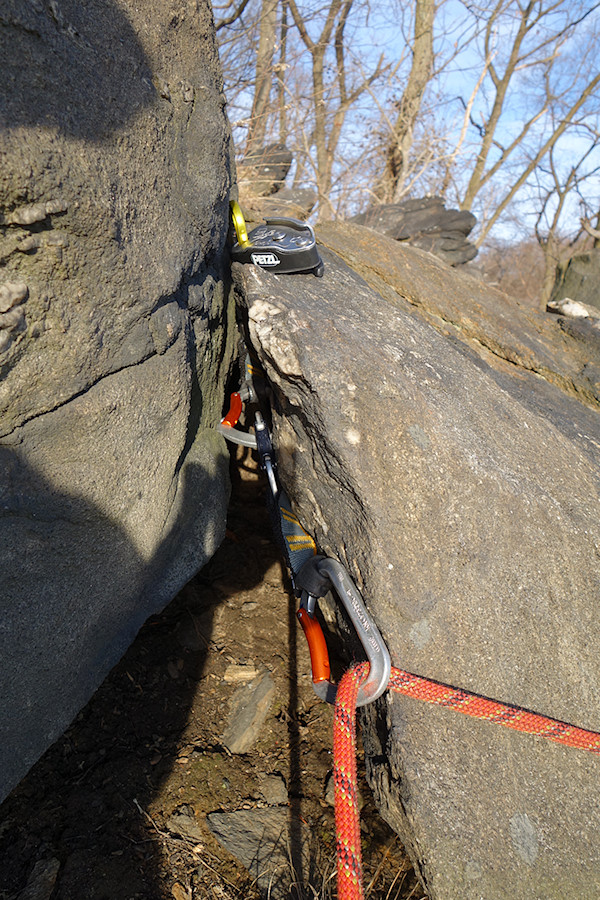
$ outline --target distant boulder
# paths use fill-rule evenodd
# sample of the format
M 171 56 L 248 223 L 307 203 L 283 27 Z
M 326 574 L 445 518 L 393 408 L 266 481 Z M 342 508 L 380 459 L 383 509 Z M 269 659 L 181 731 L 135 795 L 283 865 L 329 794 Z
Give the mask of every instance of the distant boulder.
M 317 201 L 317 194 L 308 188 L 286 188 L 285 181 L 293 161 L 293 153 L 281 144 L 271 144 L 246 155 L 237 166 L 239 194 L 244 213 L 249 221 L 275 217 L 291 217 L 302 220 L 308 218 Z
M 255 196 L 268 196 L 278 191 L 283 185 L 293 162 L 293 154 L 282 144 L 274 143 L 248 153 L 237 166 L 239 188 L 242 193 L 248 193 Z
M 558 267 L 551 301 L 558 301 L 568 298 L 593 307 L 600 310 L 600 247 L 590 250 L 577 253 L 564 265 Z
M 304 220 L 309 216 L 317 201 L 317 195 L 309 189 L 303 188 L 284 188 L 269 196 L 261 198 L 260 205 L 262 213 L 265 217 L 286 216 Z
M 371 228 L 399 241 L 404 241 L 434 254 L 453 266 L 461 265 L 475 258 L 478 249 L 467 238 L 477 221 L 474 215 L 467 211 L 446 209 L 442 200 L 439 196 L 419 199 L 410 199 L 400 203 L 384 204 L 372 208 L 366 212 L 353 217 L 350 221 Z

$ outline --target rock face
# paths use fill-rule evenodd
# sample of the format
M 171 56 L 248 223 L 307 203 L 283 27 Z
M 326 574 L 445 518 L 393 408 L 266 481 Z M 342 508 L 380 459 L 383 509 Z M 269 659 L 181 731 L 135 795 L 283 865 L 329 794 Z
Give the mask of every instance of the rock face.
M 0 24 L 3 89 L 0 103 L 0 537 L 2 575 L 0 645 L 3 690 L 0 706 L 0 793 L 4 796 L 85 703 L 149 614 L 163 607 L 218 546 L 223 532 L 228 490 L 226 453 L 223 441 L 208 427 L 219 416 L 230 353 L 226 329 L 230 287 L 221 262 L 228 227 L 229 139 L 209 5 L 206 1 L 173 7 L 161 3 L 97 2 L 24 3 L 6 0 Z
M 274 389 L 274 427 L 281 477 L 302 523 L 314 535 L 321 550 L 348 565 L 388 643 L 394 665 L 425 676 L 600 731 L 598 597 L 600 593 L 600 428 L 598 386 L 583 373 L 576 339 L 545 323 L 545 314 L 518 310 L 509 318 L 512 300 L 477 283 L 420 252 L 356 227 L 327 226 L 319 237 L 341 255 L 324 250 L 325 277 L 275 275 L 255 268 L 247 271 L 250 336 Z M 380 808 L 410 851 L 431 900 L 499 900 L 510 897 L 544 900 L 600 894 L 600 807 L 596 757 L 388 692 L 363 714 L 364 738 L 371 782 Z
M 412 245 L 432 253 L 453 266 L 462 264 L 474 259 L 477 254 L 477 247 L 466 239 L 477 222 L 475 216 L 469 212 L 445 208 L 442 199 L 438 197 L 412 199 L 398 203 L 382 204 L 352 218 L 351 222 L 369 227 L 398 241 L 405 241 Z
M 596 308 L 600 311 L 600 248 L 587 251 L 583 251 L 574 255 L 568 262 L 564 268 L 560 267 L 557 272 L 556 280 L 552 296 L 552 301 L 559 301 L 567 297 Z

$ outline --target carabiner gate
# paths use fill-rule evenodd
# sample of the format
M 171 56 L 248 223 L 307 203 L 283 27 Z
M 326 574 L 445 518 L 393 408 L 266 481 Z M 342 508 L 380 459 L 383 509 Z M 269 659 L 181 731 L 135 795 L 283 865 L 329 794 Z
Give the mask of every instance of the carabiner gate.
M 255 371 L 248 353 L 246 352 L 244 360 L 244 370 L 242 383 L 238 391 L 234 392 L 230 395 L 230 408 L 217 427 L 220 433 L 230 442 L 256 450 L 257 442 L 255 435 L 240 430 L 235 427 L 242 413 L 244 402 L 256 402 L 257 397 L 253 382 Z
M 230 398 L 230 408 L 217 427 L 217 430 L 230 442 L 253 449 L 257 447 L 256 437 L 253 435 L 235 428 L 242 411 L 242 398 L 240 392 L 233 392 Z
M 332 589 L 340 599 L 353 624 L 370 664 L 370 670 L 366 681 L 359 689 L 357 706 L 364 706 L 376 700 L 387 688 L 391 671 L 391 660 L 386 646 L 377 627 L 367 611 L 360 593 L 344 567 L 336 560 L 315 555 L 302 567 L 296 579 L 296 586 L 301 592 L 300 608 L 297 615 L 308 642 L 311 660 L 313 687 L 317 696 L 330 703 L 335 703 L 337 685 L 331 681 L 328 651 L 321 627 L 315 616 L 316 600 Z

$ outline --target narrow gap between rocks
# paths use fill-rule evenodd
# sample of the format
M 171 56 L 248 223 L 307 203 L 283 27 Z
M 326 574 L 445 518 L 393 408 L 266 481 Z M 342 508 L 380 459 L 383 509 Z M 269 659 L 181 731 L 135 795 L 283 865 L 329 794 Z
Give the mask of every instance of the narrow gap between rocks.
M 296 602 L 271 532 L 264 499 L 265 485 L 250 452 L 239 450 L 232 466 L 233 489 L 226 538 L 216 555 L 161 614 L 147 621 L 134 643 L 63 737 L 53 745 L 2 805 L 0 817 L 0 900 L 257 900 L 265 897 L 293 900 L 327 900 L 336 896 L 332 764 L 332 708 L 317 699 L 311 687 L 309 654 L 295 617 Z M 397 837 L 379 817 L 366 786 L 361 753 L 362 825 L 366 896 L 372 900 L 421 900 L 424 895 Z

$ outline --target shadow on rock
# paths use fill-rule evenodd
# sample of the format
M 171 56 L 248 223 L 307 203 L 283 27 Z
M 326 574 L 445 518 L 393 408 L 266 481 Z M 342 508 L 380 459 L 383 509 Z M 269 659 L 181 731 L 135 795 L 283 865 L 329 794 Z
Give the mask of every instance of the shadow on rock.
M 58 900 L 112 900 L 117 897 L 157 900 L 172 896 L 164 857 L 165 845 L 174 859 L 187 855 L 197 868 L 201 862 L 192 851 L 202 845 L 189 794 L 209 790 L 209 769 L 223 755 L 229 769 L 244 769 L 244 756 L 232 756 L 222 745 L 217 706 L 201 706 L 197 697 L 209 653 L 227 655 L 227 636 L 218 623 L 233 594 L 250 593 L 264 580 L 266 570 L 279 567 L 278 552 L 269 539 L 269 525 L 263 497 L 256 484 L 238 483 L 230 512 L 228 536 L 213 559 L 163 612 L 147 620 L 133 644 L 63 736 L 52 746 L 1 806 L 0 830 L 0 897 L 16 897 L 22 889 L 37 890 L 36 896 Z M 28 695 L 32 725 L 36 728 L 48 709 L 48 727 L 59 731 L 51 716 L 56 697 L 69 685 L 63 728 L 94 688 L 86 676 L 89 654 L 105 654 L 106 671 L 132 640 L 131 618 L 112 604 L 111 578 L 117 571 L 140 572 L 140 580 L 131 579 L 132 598 L 142 589 L 142 573 L 153 569 L 141 559 L 124 532 L 79 497 L 56 494 L 4 448 L 4 469 L 11 475 L 4 501 L 14 512 L 3 518 L 4 527 L 20 530 L 21 555 L 4 585 L 30 583 L 31 615 L 18 626 L 9 619 L 24 612 L 17 609 L 5 612 L 3 635 L 9 652 L 20 661 L 3 693 L 2 723 L 13 726 L 18 706 L 22 711 L 20 744 L 13 749 L 16 760 L 26 752 Z M 75 542 L 84 567 L 86 553 L 97 555 L 99 545 L 110 562 L 86 589 L 85 607 L 89 625 L 77 634 L 61 603 L 64 592 L 59 584 L 73 577 L 70 554 L 44 554 L 49 572 L 43 572 L 34 547 L 47 539 L 49 519 L 56 519 L 55 536 L 72 548 Z M 292 754 L 284 767 L 292 806 L 276 807 L 287 822 L 283 838 L 293 864 L 300 865 L 303 839 L 300 832 L 302 782 L 299 753 L 296 692 L 292 689 L 284 708 Z M 60 661 L 54 672 L 41 671 L 35 660 L 51 653 Z M 288 622 L 282 621 L 282 643 L 287 644 L 287 627 L 295 637 L 293 610 Z M 177 526 L 170 529 L 156 557 L 177 538 Z M 243 897 L 257 896 L 249 875 Z M 296 676 L 295 658 L 289 662 L 291 684 Z M 157 816 L 156 807 L 165 808 L 165 816 Z M 220 807 L 218 790 L 213 805 Z
M 30 126 L 55 127 L 67 134 L 91 141 L 100 141 L 116 130 L 139 110 L 153 101 L 155 94 L 149 62 L 122 8 L 111 0 L 84 5 L 74 0 L 64 0 L 59 4 L 23 3 L 18 0 L 9 0 L 3 4 L 0 20 L 0 34 L 3 38 L 0 54 L 4 90 L 0 99 L 0 127 Z

